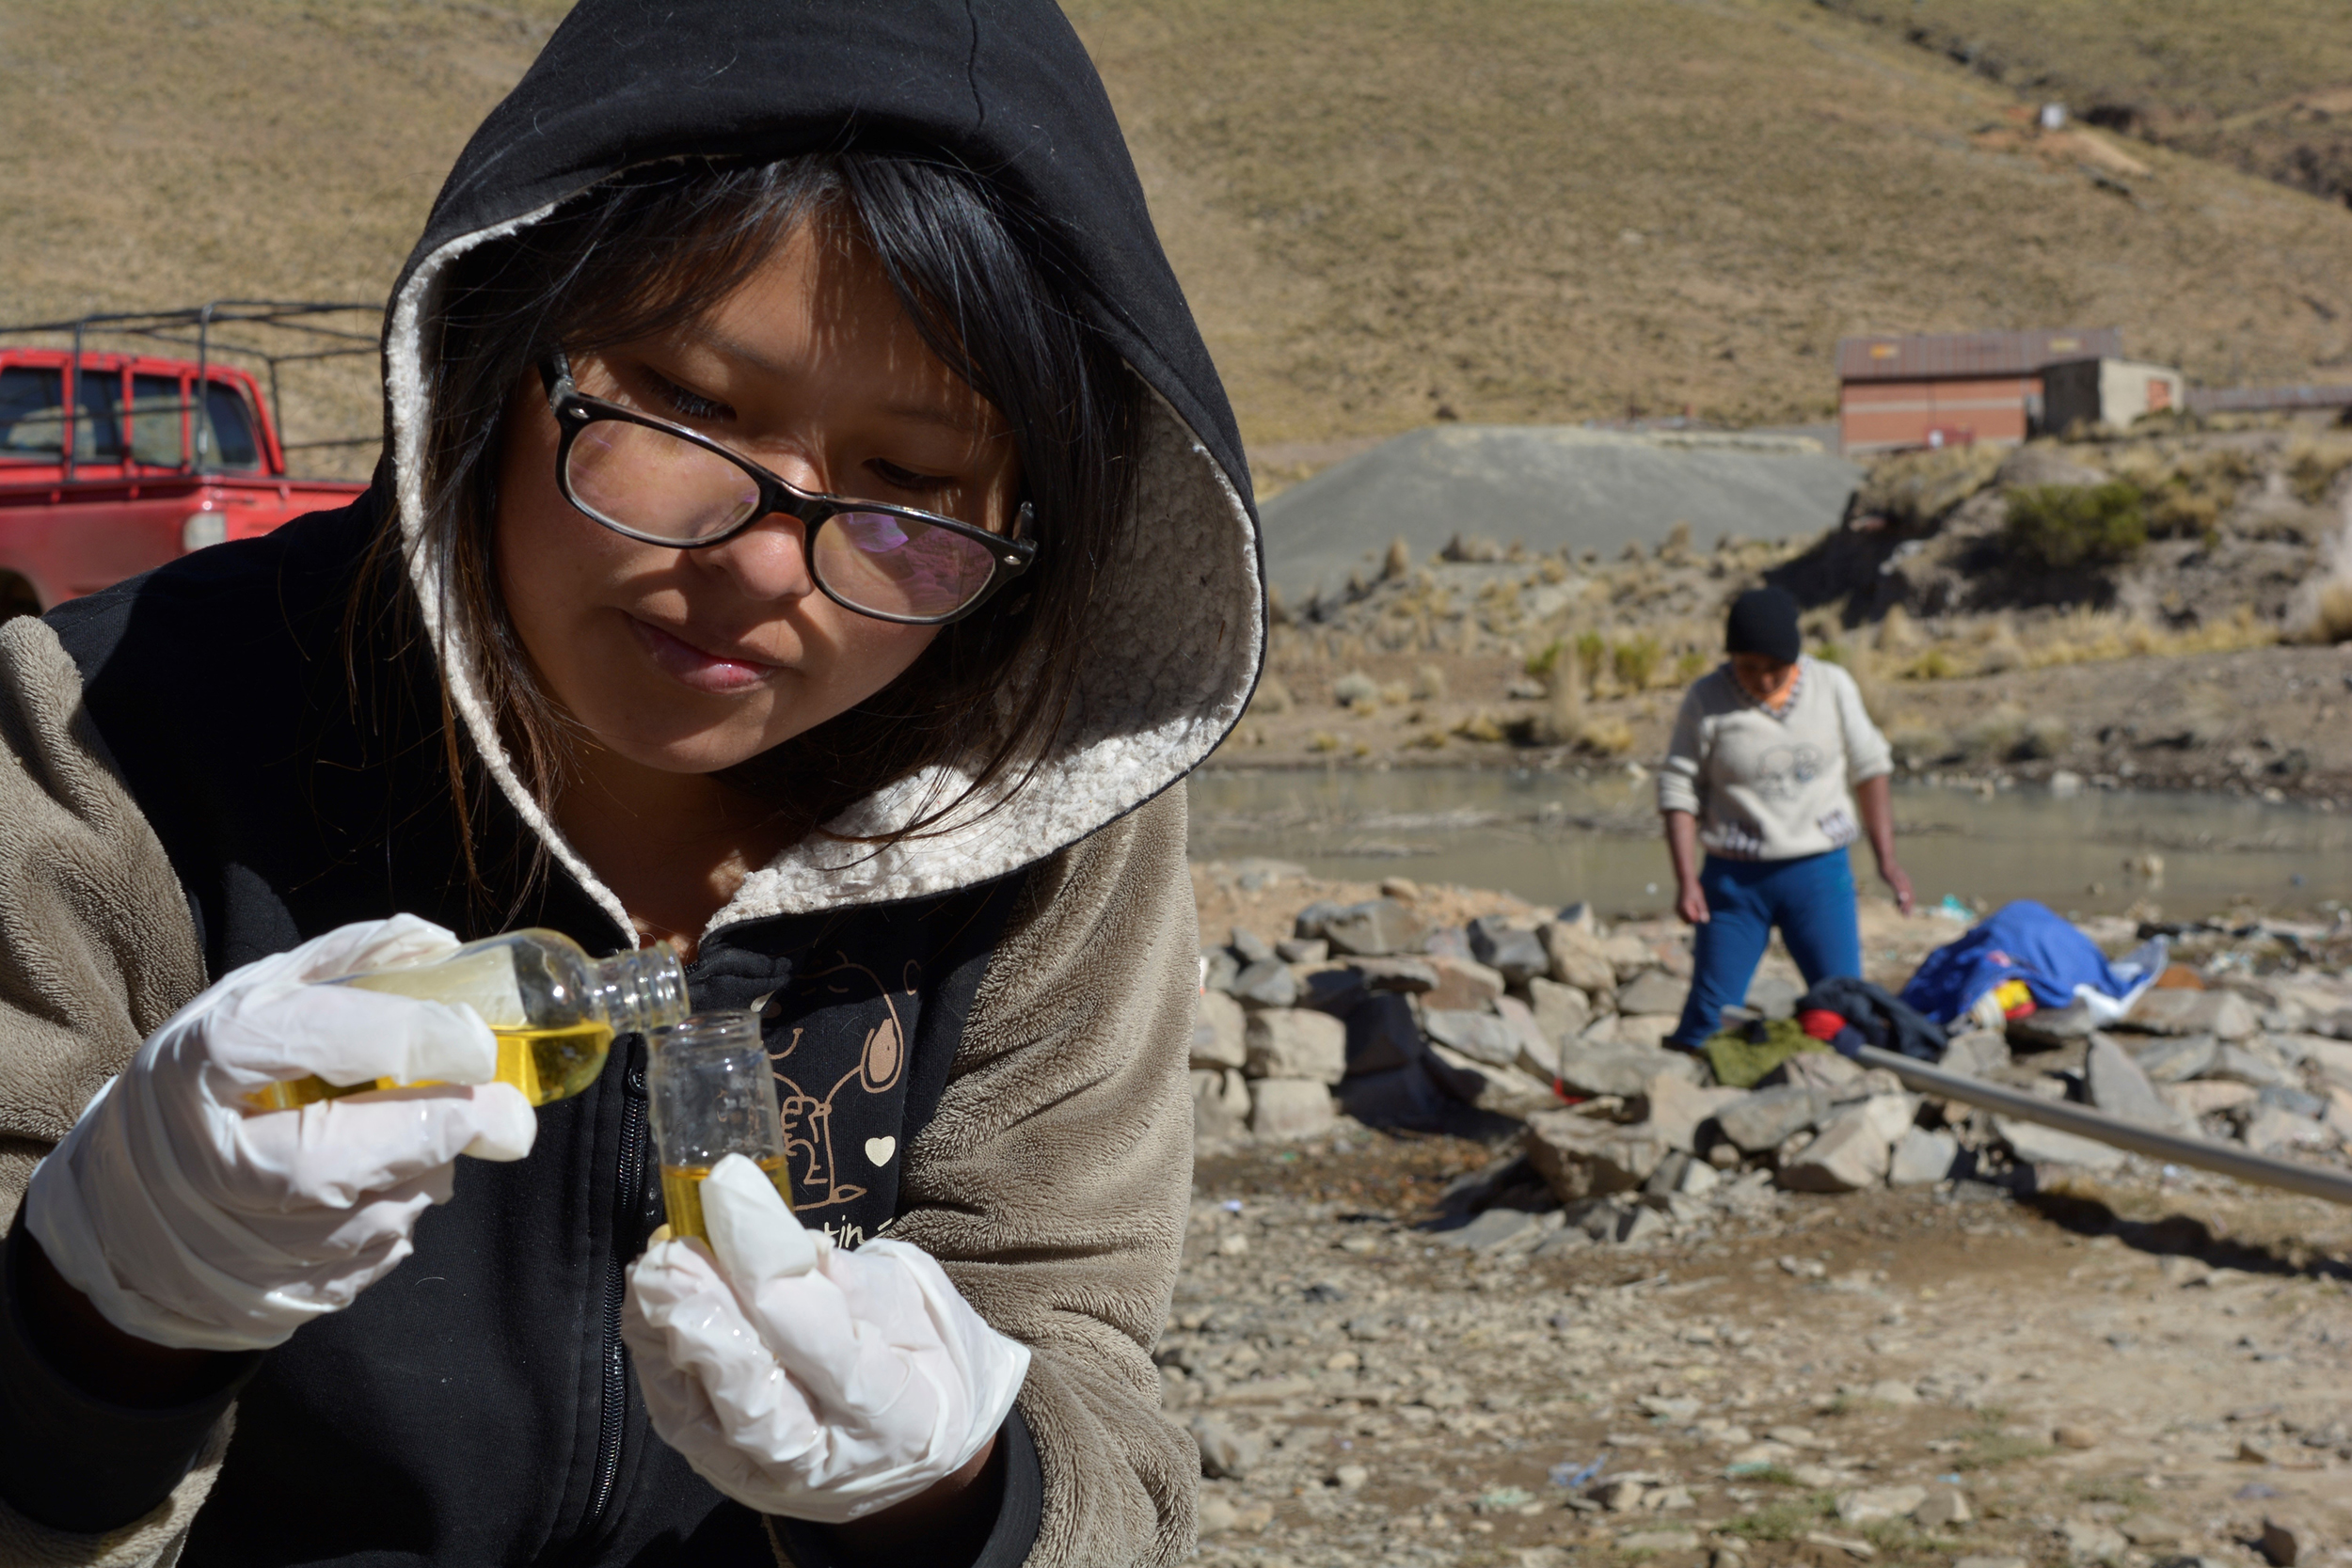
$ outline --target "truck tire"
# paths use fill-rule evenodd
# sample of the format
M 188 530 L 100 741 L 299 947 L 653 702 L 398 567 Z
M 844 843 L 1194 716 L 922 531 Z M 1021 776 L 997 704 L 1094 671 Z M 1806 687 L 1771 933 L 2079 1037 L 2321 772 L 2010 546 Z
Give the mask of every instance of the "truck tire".
M 33 586 L 23 577 L 11 572 L 0 571 L 0 621 L 41 613 L 43 608 Z

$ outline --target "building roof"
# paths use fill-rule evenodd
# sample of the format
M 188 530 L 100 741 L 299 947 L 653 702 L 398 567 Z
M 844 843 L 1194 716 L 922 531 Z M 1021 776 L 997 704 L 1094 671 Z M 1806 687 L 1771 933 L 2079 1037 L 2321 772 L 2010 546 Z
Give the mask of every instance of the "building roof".
M 1836 355 L 1841 382 L 1958 379 L 2032 374 L 2056 361 L 2122 356 L 2122 335 L 2117 328 L 2070 328 L 2029 331 L 1856 337 L 1840 340 Z

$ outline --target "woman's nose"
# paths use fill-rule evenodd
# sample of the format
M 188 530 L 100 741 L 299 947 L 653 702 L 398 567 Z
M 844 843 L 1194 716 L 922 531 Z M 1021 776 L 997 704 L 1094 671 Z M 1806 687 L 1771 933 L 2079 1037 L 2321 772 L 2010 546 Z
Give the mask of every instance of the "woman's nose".
M 817 591 L 807 560 L 806 525 L 789 515 L 777 514 L 759 520 L 732 539 L 699 554 L 706 564 L 726 573 L 747 597 L 765 600 L 799 599 Z

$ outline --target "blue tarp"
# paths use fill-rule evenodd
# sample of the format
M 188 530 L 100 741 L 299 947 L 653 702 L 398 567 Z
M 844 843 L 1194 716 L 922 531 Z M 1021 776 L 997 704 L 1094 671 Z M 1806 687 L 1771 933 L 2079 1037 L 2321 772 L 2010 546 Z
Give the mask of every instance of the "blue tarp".
M 2025 981 L 2038 1006 L 2059 1007 L 2074 1003 L 2080 989 L 2119 1003 L 2132 997 L 2150 977 L 2140 964 L 2111 965 L 2097 946 L 2071 923 L 2039 903 L 2022 900 L 2001 907 L 1958 940 L 1931 953 L 1900 992 L 1902 1001 L 1947 1026 L 1964 1016 L 1982 995 L 2010 979 Z

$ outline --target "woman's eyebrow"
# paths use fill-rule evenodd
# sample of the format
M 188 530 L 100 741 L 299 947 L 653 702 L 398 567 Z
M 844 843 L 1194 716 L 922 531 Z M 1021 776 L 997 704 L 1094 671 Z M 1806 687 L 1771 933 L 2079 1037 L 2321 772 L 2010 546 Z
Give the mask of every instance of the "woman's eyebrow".
M 986 434 L 986 421 L 946 403 L 924 400 L 885 402 L 881 411 L 895 418 L 935 425 L 968 437 Z M 751 346 L 703 325 L 689 328 L 689 335 L 702 345 L 776 382 L 790 385 L 802 379 L 803 372 L 782 366 Z

